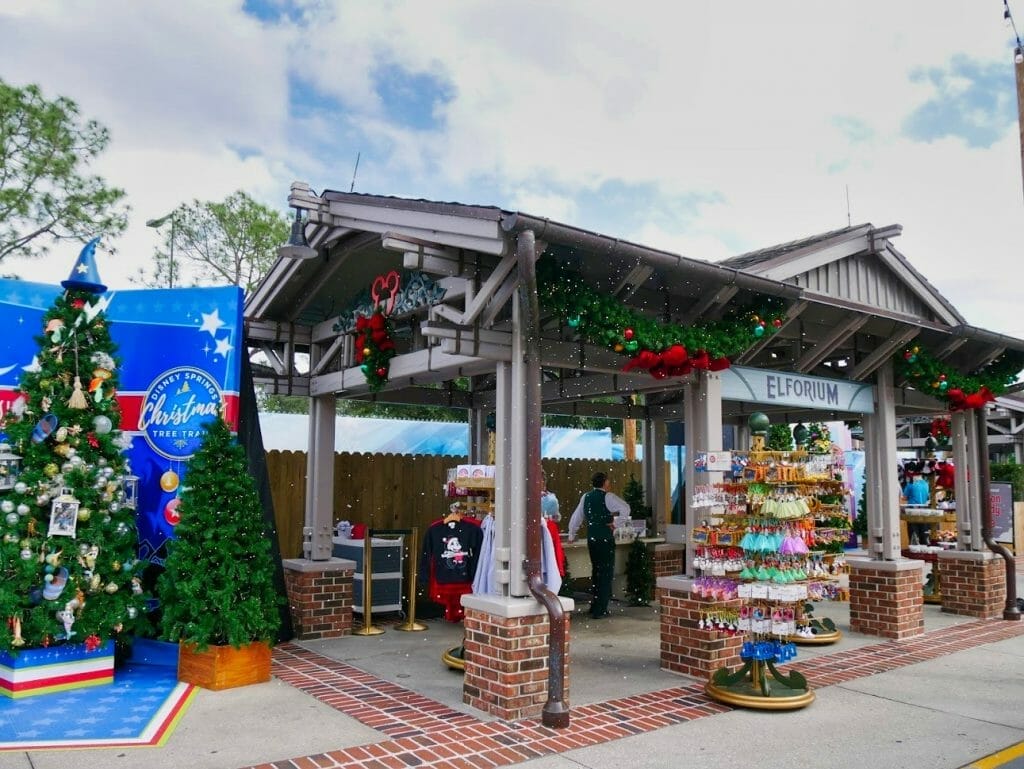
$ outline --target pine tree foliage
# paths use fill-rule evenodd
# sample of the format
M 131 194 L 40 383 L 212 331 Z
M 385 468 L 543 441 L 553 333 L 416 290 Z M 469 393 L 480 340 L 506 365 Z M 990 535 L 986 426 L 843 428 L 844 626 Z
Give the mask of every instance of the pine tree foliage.
M 40 347 L 34 365 L 24 372 L 16 399 L 4 417 L 3 428 L 13 452 L 22 457 L 22 472 L 13 488 L 0 493 L 0 648 L 7 650 L 45 646 L 66 641 L 94 644 L 134 630 L 144 621 L 145 598 L 139 578 L 145 564 L 138 561 L 135 511 L 125 505 L 123 478 L 126 472 L 118 406 L 114 396 L 118 387 L 117 360 L 101 297 L 77 288 L 61 294 L 44 315 L 44 332 L 34 339 Z
M 163 610 L 162 633 L 167 640 L 194 643 L 201 650 L 210 645 L 231 645 L 237 648 L 254 641 L 273 641 L 279 625 L 278 606 L 285 600 L 276 594 L 273 582 L 274 566 L 257 489 L 248 471 L 246 455 L 221 417 L 203 426 L 206 432 L 202 445 L 189 461 L 179 507 L 180 521 L 176 527 L 176 538 L 169 542 L 165 569 L 158 581 L 158 592 Z
M 631 606 L 646 606 L 653 599 L 656 580 L 654 574 L 654 565 L 652 556 L 648 549 L 646 544 L 637 539 L 633 543 L 627 558 L 626 571 L 627 582 L 626 591 L 630 598 Z

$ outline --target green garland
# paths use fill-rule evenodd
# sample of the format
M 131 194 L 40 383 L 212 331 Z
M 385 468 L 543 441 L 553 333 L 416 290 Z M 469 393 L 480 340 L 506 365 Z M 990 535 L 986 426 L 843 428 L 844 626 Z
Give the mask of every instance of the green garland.
M 1016 381 L 1017 375 L 1024 367 L 1024 353 L 1017 351 L 1005 352 L 985 368 L 969 375 L 962 374 L 941 361 L 918 345 L 912 345 L 894 357 L 894 366 L 897 377 L 906 381 L 916 390 L 944 401 L 952 411 L 974 408 L 980 408 L 1005 391 L 1006 387 Z
M 695 369 L 722 370 L 730 365 L 729 358 L 745 351 L 759 340 L 776 332 L 785 318 L 780 301 L 768 298 L 762 307 L 734 311 L 722 319 L 700 326 L 685 326 L 657 321 L 632 309 L 610 294 L 598 292 L 588 285 L 580 274 L 558 266 L 550 258 L 538 262 L 538 293 L 542 310 L 557 316 L 589 343 L 603 346 L 631 358 L 623 370 L 644 369 L 659 378 L 684 375 Z
M 379 308 L 368 317 L 361 315 L 356 317 L 355 361 L 359 363 L 370 390 L 374 392 L 381 390 L 388 380 L 391 360 L 396 354 L 392 326 L 387 316 Z

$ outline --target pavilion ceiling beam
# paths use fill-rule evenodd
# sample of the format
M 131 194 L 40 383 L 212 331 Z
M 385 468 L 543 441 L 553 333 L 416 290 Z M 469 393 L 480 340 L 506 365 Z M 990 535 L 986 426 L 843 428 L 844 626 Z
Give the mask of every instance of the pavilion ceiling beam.
M 265 342 L 260 344 L 260 349 L 266 358 L 271 367 L 277 375 L 283 375 L 287 373 L 288 367 L 277 350 L 268 343 Z
M 337 353 L 347 347 L 347 343 L 352 339 L 348 334 L 343 334 L 336 337 L 326 351 L 322 353 L 317 362 L 310 373 L 314 376 L 320 375 Z M 343 354 L 342 359 L 344 360 L 346 356 Z
M 449 355 L 436 346 L 392 357 L 389 373 L 389 389 L 416 384 L 426 384 L 493 371 L 494 361 L 459 355 Z M 310 394 L 315 396 L 336 393 L 356 394 L 370 391 L 365 376 L 358 365 L 341 370 L 310 378 Z
M 685 312 L 679 321 L 680 325 L 690 325 L 703 317 L 707 312 L 720 310 L 738 293 L 739 288 L 734 285 L 724 285 L 715 292 L 705 297 L 695 305 Z
M 782 325 L 772 335 L 767 335 L 737 357 L 735 361 L 738 364 L 746 364 L 752 360 L 771 343 L 773 339 L 777 340 L 780 334 L 797 321 L 798 316 L 810 305 L 806 300 L 798 300 L 791 303 L 786 310 Z
M 902 346 L 914 338 L 920 333 L 921 329 L 916 327 L 906 327 L 880 344 L 867 356 L 850 370 L 848 374 L 849 379 L 859 381 L 864 379 L 882 365 Z
M 480 315 L 504 282 L 516 267 L 517 261 L 514 254 L 503 258 L 488 277 L 467 307 L 462 319 L 464 325 L 472 324 Z
M 627 300 L 643 285 L 654 272 L 653 268 L 644 264 L 636 264 L 617 285 L 613 293 L 618 298 L 622 300 Z
M 1006 351 L 1006 347 L 1000 346 L 988 346 L 973 358 L 969 362 L 964 369 L 968 373 L 973 372 L 990 364 Z
M 847 317 L 836 325 L 825 337 L 816 343 L 794 364 L 793 371 L 800 373 L 806 373 L 812 370 L 868 322 L 870 316 L 862 314 Z
M 934 354 L 937 359 L 941 361 L 946 359 L 954 352 L 967 342 L 967 337 L 951 337 L 948 341 L 936 350 Z
M 518 285 L 518 271 L 509 276 L 495 293 L 492 299 L 482 317 L 480 323 L 484 327 L 490 327 L 494 322 L 497 316 L 508 303 L 516 289 Z

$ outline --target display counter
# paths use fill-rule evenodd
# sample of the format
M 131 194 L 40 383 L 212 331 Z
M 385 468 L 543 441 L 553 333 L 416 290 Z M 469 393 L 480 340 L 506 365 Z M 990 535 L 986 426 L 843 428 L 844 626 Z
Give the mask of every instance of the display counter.
M 585 584 L 589 586 L 591 574 L 591 565 L 586 538 L 579 538 L 570 544 L 563 533 L 562 538 L 562 546 L 565 552 L 568 571 L 571 578 L 575 585 Z M 615 555 L 615 564 L 612 589 L 612 597 L 616 600 L 624 600 L 626 589 L 626 565 L 633 542 L 616 542 Z M 649 545 L 659 544 L 665 542 L 664 537 L 641 537 L 640 541 Z
M 938 532 L 951 532 L 950 539 L 955 540 L 957 521 L 956 510 L 913 506 L 901 506 L 900 524 L 901 538 L 901 549 L 906 549 L 913 544 L 927 545 L 938 542 L 943 538 Z M 911 536 L 912 526 L 917 526 L 928 532 L 928 541 L 921 541 L 914 543 Z

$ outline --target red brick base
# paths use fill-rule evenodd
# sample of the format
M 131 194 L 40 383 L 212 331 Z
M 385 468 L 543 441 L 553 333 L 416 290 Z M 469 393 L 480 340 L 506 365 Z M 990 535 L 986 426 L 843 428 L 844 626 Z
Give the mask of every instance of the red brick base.
M 743 635 L 730 635 L 713 630 L 701 630 L 697 625 L 707 612 L 716 609 L 738 609 L 742 602 L 708 602 L 693 596 L 688 589 L 693 580 L 670 577 L 659 579 L 657 593 L 661 616 L 660 661 L 662 669 L 703 679 L 709 678 L 712 673 L 723 667 L 730 667 L 740 664 L 739 652 L 743 641 Z
M 463 702 L 506 721 L 540 716 L 548 695 L 549 620 L 546 613 L 531 613 L 526 616 L 503 616 L 465 604 L 473 599 L 467 595 L 463 600 L 465 607 L 465 619 Z M 564 656 L 563 696 L 567 707 L 569 702 L 569 636 L 571 611 L 566 610 L 566 646 Z
M 1005 563 L 1003 558 L 991 552 L 963 552 L 951 551 L 938 554 L 938 562 L 943 612 L 987 619 L 1000 618 L 1005 607 L 1006 596 Z
M 654 546 L 654 576 L 659 577 L 685 574 L 684 560 L 685 556 L 685 546 L 680 544 L 659 544 Z
M 329 561 L 309 561 L 302 559 L 287 559 L 283 561 L 284 574 L 294 631 L 298 640 L 338 637 L 350 634 L 352 629 L 352 600 L 354 561 L 333 558 Z
M 923 564 L 918 561 L 868 561 L 850 560 L 850 626 L 853 631 L 886 638 L 901 639 L 917 636 L 924 633 L 922 577 Z

